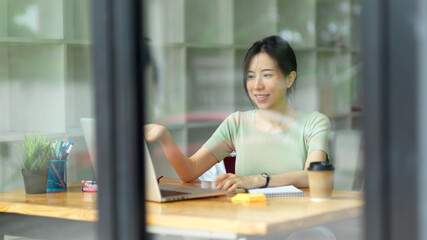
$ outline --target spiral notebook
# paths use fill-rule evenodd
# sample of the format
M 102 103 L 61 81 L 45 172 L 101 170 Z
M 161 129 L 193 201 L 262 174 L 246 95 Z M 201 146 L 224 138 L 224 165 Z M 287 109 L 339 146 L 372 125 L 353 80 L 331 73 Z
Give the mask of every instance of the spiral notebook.
M 265 194 L 266 197 L 290 197 L 305 196 L 305 192 L 299 189 L 292 185 L 287 185 L 289 186 L 274 187 L 266 188 L 252 189 L 248 190 L 249 193 L 254 194 Z

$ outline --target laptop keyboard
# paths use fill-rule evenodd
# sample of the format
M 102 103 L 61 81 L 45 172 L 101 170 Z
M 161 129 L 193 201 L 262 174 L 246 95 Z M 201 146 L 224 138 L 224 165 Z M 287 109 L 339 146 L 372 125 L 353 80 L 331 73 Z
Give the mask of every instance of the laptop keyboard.
M 162 188 L 161 193 L 162 197 L 166 197 L 180 195 L 186 195 L 190 193 L 186 192 L 180 192 L 178 191 L 164 190 Z

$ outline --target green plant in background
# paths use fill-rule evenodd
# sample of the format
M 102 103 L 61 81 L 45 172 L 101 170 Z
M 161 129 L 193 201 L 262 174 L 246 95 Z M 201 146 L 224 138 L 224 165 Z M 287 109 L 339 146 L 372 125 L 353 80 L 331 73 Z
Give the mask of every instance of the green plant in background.
M 28 137 L 26 135 L 21 149 L 22 151 L 22 158 L 20 159 L 22 170 L 33 171 L 42 170 L 47 168 L 49 164 L 52 151 L 53 151 L 50 142 L 43 137 L 39 136 Z

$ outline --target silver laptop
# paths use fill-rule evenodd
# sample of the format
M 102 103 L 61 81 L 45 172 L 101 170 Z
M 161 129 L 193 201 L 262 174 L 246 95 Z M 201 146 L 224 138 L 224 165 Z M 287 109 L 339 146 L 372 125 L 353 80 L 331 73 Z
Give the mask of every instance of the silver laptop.
M 212 197 L 225 195 L 229 192 L 224 191 L 220 191 L 213 189 L 200 188 L 176 185 L 162 184 L 158 184 L 150 153 L 146 144 L 144 140 L 145 164 L 145 173 L 146 195 L 146 201 L 165 202 L 181 200 L 190 199 Z
M 146 196 L 146 200 L 157 202 L 164 202 L 181 200 L 199 198 L 212 197 L 226 195 L 227 191 L 220 191 L 213 189 L 206 189 L 193 187 L 174 185 L 162 184 L 158 185 L 157 179 L 152 161 L 152 159 L 145 141 L 144 140 L 145 163 L 145 176 Z M 95 170 L 95 176 L 97 176 L 96 169 L 96 131 L 95 133 L 96 126 L 96 122 L 94 118 L 81 118 L 80 120 L 91 161 Z

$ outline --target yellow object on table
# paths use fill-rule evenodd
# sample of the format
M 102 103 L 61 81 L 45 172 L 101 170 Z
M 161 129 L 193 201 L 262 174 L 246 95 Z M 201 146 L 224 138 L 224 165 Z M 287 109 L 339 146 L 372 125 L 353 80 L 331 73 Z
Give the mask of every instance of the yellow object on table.
M 239 193 L 232 197 L 232 202 L 235 203 L 244 203 L 261 202 L 265 202 L 266 200 L 266 198 L 264 194 L 255 194 L 243 193 Z

